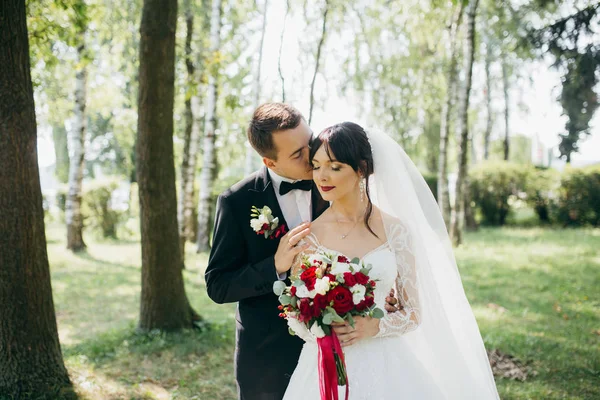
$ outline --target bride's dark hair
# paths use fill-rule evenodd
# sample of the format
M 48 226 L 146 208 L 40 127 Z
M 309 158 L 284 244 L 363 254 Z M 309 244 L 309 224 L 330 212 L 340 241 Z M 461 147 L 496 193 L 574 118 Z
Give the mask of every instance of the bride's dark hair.
M 322 145 L 330 159 L 334 159 L 344 164 L 351 166 L 355 172 L 359 172 L 366 180 L 366 195 L 368 204 L 364 218 L 364 221 L 367 228 L 374 236 L 378 237 L 368 224 L 373 210 L 373 206 L 369 193 L 369 181 L 368 177 L 373 173 L 373 159 L 371 147 L 365 130 L 358 124 L 351 122 L 343 122 L 329 127 L 323 130 L 311 143 L 309 157 L 311 163 L 316 153 Z

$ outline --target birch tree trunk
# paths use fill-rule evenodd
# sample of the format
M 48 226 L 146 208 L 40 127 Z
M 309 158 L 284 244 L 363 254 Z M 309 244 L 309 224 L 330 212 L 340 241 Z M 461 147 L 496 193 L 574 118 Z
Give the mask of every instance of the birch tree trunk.
M 457 49 L 458 33 L 462 20 L 464 8 L 461 1 L 457 9 L 454 14 L 450 29 L 450 63 L 447 74 L 447 89 L 446 98 L 442 106 L 442 111 L 440 121 L 440 136 L 438 170 L 438 191 L 438 203 L 444 220 L 447 227 L 449 228 L 451 207 L 449 198 L 448 179 L 448 149 L 450 130 L 450 118 L 452 106 L 452 100 L 457 89 Z
M 286 0 L 286 10 L 282 30 L 280 40 L 280 44 L 278 54 L 278 72 L 281 82 L 282 98 L 282 102 L 286 102 L 285 87 L 285 81 L 283 73 L 281 66 L 282 52 L 287 22 L 290 9 L 290 1 Z
M 257 67 L 254 75 L 253 90 L 253 109 L 257 109 L 260 104 L 260 97 L 261 69 L 263 54 L 263 48 L 266 29 L 267 16 L 268 4 L 268 0 L 264 0 L 263 18 L 262 25 L 261 37 L 259 46 Z M 255 161 L 258 157 L 256 153 L 247 140 L 246 142 L 246 153 L 244 173 L 246 177 L 253 172 L 255 168 Z
M 206 115 L 205 120 L 205 128 L 203 146 L 203 165 L 200 180 L 199 200 L 198 209 L 198 223 L 197 252 L 207 251 L 209 248 L 209 239 L 210 229 L 209 225 L 211 206 L 211 194 L 214 183 L 216 172 L 215 132 L 217 124 L 217 117 L 216 113 L 217 107 L 218 86 L 219 69 L 218 54 L 220 47 L 221 13 L 221 0 L 213 0 L 211 15 L 210 46 L 210 53 L 212 69 L 209 73 L 208 82 Z
M 502 65 L 503 87 L 505 108 L 504 109 L 505 136 L 504 141 L 504 160 L 508 161 L 509 157 L 510 142 L 509 119 L 509 108 L 510 104 L 509 99 L 509 85 L 508 68 L 504 54 L 502 60 Z
M 70 133 L 68 142 L 69 150 L 69 168 L 68 191 L 66 202 L 65 214 L 67 226 L 67 248 L 75 252 L 84 250 L 86 246 L 83 240 L 82 234 L 83 228 L 83 220 L 81 212 L 82 192 L 82 185 L 84 169 L 86 127 L 86 99 L 87 69 L 85 57 L 84 30 L 81 34 L 82 43 L 77 47 L 78 63 L 78 69 L 76 73 L 75 103 L 74 116 L 74 123 Z
M 0 231 L 2 235 L 0 248 L 0 398 L 12 399 L 29 398 L 76 399 L 63 361 L 58 335 L 47 252 L 41 189 L 38 165 L 36 120 L 33 90 L 30 72 L 30 54 L 26 21 L 26 2 L 21 0 L 3 0 L 0 4 L 0 14 L 2 21 L 0 32 L 0 135 Z
M 181 255 L 183 264 L 185 267 L 185 244 L 189 237 L 188 226 L 189 225 L 188 218 L 192 215 L 186 207 L 188 203 L 188 197 L 191 193 L 193 203 L 195 171 L 197 149 L 199 137 L 198 130 L 199 128 L 196 119 L 199 99 L 197 93 L 197 85 L 192 50 L 192 43 L 194 32 L 194 16 L 191 6 L 191 0 L 184 0 L 183 4 L 186 24 L 185 55 L 186 75 L 186 90 L 184 115 L 185 119 L 184 146 L 182 162 L 180 171 L 181 175 L 178 202 L 178 217 L 179 239 Z
M 459 246 L 462 241 L 462 224 L 464 221 L 464 203 L 465 181 L 468 171 L 468 166 L 467 161 L 469 149 L 468 118 L 469 99 L 471 87 L 475 40 L 475 23 L 477 8 L 479 0 L 470 0 L 467 9 L 467 15 L 468 21 L 466 39 L 464 50 L 464 62 L 465 82 L 459 93 L 459 106 L 458 125 L 457 132 L 460 133 L 459 144 L 459 158 L 458 175 L 456 185 L 455 205 L 451 215 L 451 219 L 450 236 L 454 245 Z
M 177 0 L 145 0 L 142 13 L 141 26 L 138 110 L 138 134 L 136 146 L 137 176 L 139 187 L 142 257 L 142 281 L 139 328 L 144 331 L 155 329 L 167 331 L 193 327 L 193 323 L 198 317 L 189 305 L 184 286 L 181 255 L 179 248 L 173 143 L 173 121 L 175 66 L 175 40 L 177 13 Z
M 323 46 L 326 38 L 327 28 L 327 17 L 329 10 L 329 0 L 325 0 L 325 4 L 323 14 L 323 19 L 321 37 L 318 44 L 316 57 L 315 68 L 311 83 L 310 94 L 309 121 L 308 119 L 309 126 L 311 124 L 313 112 L 314 104 L 314 90 L 316 78 L 319 71 L 321 55 Z
M 484 160 L 488 160 L 489 156 L 490 138 L 493 125 L 493 121 L 492 98 L 491 94 L 492 90 L 492 83 L 491 79 L 490 68 L 492 60 L 492 49 L 489 43 L 486 47 L 485 65 L 486 87 L 486 106 L 487 118 L 485 131 L 484 136 Z

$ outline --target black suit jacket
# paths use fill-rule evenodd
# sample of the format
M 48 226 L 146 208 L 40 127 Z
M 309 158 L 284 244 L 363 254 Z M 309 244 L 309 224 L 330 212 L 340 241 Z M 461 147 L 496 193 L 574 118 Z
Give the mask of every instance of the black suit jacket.
M 238 302 L 236 317 L 236 337 L 235 370 L 240 399 L 249 400 L 278 400 L 282 398 L 292 373 L 296 366 L 303 342 L 298 338 L 289 334 L 286 321 L 279 317 L 278 300 L 272 290 L 274 282 L 278 279 L 274 263 L 274 256 L 280 239 L 265 239 L 263 235 L 257 235 L 250 226 L 252 205 L 260 208 L 268 206 L 281 223 L 287 224 L 280 208 L 267 168 L 263 168 L 230 188 L 218 197 L 212 248 L 205 276 L 208 294 L 212 300 L 218 303 Z M 312 196 L 312 216 L 315 220 L 328 206 L 313 183 Z

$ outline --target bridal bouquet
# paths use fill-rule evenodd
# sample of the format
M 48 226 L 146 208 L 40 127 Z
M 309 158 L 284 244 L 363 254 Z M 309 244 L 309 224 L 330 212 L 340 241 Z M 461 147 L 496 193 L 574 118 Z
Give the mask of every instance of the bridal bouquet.
M 287 286 L 282 280 L 274 283 L 274 293 L 279 296 L 280 317 L 287 319 L 291 335 L 295 334 L 294 330 L 306 328 L 316 337 L 319 350 L 319 370 L 321 395 L 322 399 L 337 398 L 337 385 L 347 386 L 348 381 L 343 354 L 340 343 L 331 326 L 334 322 L 342 323 L 347 322 L 354 328 L 354 316 L 368 316 L 381 319 L 384 315 L 382 310 L 374 306 L 374 290 L 377 282 L 369 277 L 372 266 L 363 262 L 357 258 L 350 260 L 344 256 L 325 253 L 316 253 L 303 257 L 299 274 L 292 277 L 292 286 Z

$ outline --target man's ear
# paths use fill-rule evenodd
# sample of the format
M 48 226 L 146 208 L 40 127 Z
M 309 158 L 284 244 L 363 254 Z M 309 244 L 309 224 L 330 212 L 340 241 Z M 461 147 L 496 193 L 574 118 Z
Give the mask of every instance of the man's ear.
M 262 158 L 263 163 L 266 167 L 270 169 L 274 169 L 276 166 L 276 162 L 273 160 L 269 158 L 265 157 Z

